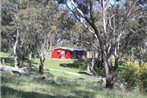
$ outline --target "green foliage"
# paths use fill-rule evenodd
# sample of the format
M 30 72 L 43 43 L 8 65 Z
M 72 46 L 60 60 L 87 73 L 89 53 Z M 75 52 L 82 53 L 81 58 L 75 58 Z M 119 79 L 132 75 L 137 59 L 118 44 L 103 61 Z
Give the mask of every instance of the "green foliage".
M 124 67 L 125 67 L 122 73 L 123 77 L 124 77 L 126 82 L 127 82 L 127 87 L 131 89 L 135 87 L 139 87 L 140 90 L 144 90 L 147 91 L 147 63 L 139 63 L 136 59 L 135 61 L 131 60 L 129 60 L 125 65 L 124 63 Z
M 141 83 L 141 89 L 144 89 L 147 93 L 147 62 L 145 63 L 143 63 L 141 69 L 140 79 Z

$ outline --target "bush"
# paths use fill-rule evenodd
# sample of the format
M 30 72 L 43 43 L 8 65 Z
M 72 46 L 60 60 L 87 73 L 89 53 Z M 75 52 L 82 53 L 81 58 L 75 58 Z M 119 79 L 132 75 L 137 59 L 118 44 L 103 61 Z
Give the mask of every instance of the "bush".
M 147 63 L 143 63 L 141 67 L 141 72 L 140 79 L 141 83 L 140 86 L 141 84 L 141 89 L 145 90 L 147 93 Z
M 126 82 L 127 82 L 127 87 L 131 89 L 131 88 L 138 87 L 139 87 L 140 90 L 145 90 L 146 92 L 147 88 L 147 63 L 144 63 L 140 64 L 136 59 L 135 61 L 129 60 L 125 65 L 125 72 L 124 70 L 123 77 L 124 77 Z

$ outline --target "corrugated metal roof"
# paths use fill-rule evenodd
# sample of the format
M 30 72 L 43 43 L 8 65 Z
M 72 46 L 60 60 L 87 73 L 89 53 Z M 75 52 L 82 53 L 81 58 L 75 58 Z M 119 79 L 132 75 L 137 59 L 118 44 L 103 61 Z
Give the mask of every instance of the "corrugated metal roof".
M 63 47 L 58 47 L 53 49 L 62 49 L 72 51 L 88 51 L 85 49 L 79 48 L 75 48 Z

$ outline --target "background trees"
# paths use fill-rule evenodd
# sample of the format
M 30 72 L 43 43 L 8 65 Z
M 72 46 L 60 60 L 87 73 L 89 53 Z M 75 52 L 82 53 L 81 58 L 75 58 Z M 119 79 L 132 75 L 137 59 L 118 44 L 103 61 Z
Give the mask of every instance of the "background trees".
M 55 17 L 58 13 L 58 9 L 53 2 L 48 2 L 50 3 L 45 4 L 40 1 L 35 1 L 15 0 L 13 1 L 7 0 L 2 2 L 2 19 L 3 17 L 2 26 L 2 36 L 3 40 L 2 45 L 2 50 L 7 51 L 11 49 L 11 47 L 13 47 L 15 63 L 16 63 L 15 66 L 19 66 L 19 67 L 23 66 L 23 61 L 27 58 L 29 61 L 29 65 L 31 68 L 31 60 L 32 54 L 37 53 L 41 54 L 40 59 L 41 63 L 40 66 L 44 66 L 43 65 L 43 61 L 44 61 L 42 56 L 45 55 L 44 51 L 49 51 L 50 44 L 49 41 L 51 38 L 53 41 L 54 37 L 50 38 L 48 38 L 52 35 L 55 35 L 56 30 L 52 28 L 54 25 L 54 28 L 57 27 L 56 20 L 57 22 L 57 18 Z M 48 6 L 45 5 L 49 4 L 48 5 Z M 39 54 L 34 54 L 37 55 Z M 42 67 L 40 68 L 43 69 Z
M 113 3 L 109 0 L 103 0 L 99 1 L 95 0 L 71 0 L 67 1 L 61 0 L 57 0 L 60 4 L 62 3 L 66 5 L 68 9 L 72 12 L 75 17 L 84 27 L 88 29 L 90 33 L 92 33 L 95 37 L 97 45 L 97 47 L 100 51 L 101 57 L 103 62 L 103 66 L 105 70 L 106 82 L 106 87 L 112 88 L 116 77 L 116 70 L 118 67 L 119 56 L 121 52 L 120 50 L 120 46 L 123 46 L 124 43 L 122 43 L 127 36 L 131 32 L 137 33 L 136 29 L 134 29 L 137 25 L 139 19 L 143 17 L 145 17 L 144 8 L 137 5 L 138 4 L 138 0 L 128 0 L 122 4 L 121 3 L 123 2 L 118 0 Z M 96 19 L 94 15 L 96 14 L 96 12 L 100 13 L 100 17 Z M 115 59 L 115 63 L 113 66 L 112 61 L 112 57 L 116 58 Z M 100 22 L 101 24 L 98 23 Z

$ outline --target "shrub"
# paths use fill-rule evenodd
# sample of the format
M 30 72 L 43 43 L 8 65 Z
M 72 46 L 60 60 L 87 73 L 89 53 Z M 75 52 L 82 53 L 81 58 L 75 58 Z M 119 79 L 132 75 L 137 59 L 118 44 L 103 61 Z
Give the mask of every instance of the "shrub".
M 125 65 L 125 70 L 123 74 L 123 76 L 125 79 L 125 80 L 127 83 L 128 88 L 140 87 L 138 88 L 141 90 L 145 90 L 146 92 L 147 88 L 147 63 L 144 63 L 140 64 L 137 60 L 133 61 L 134 60 L 129 60 Z
M 141 89 L 145 90 L 147 93 L 147 63 L 143 63 L 141 67 L 141 72 L 140 79 L 141 83 L 140 86 L 141 84 Z

